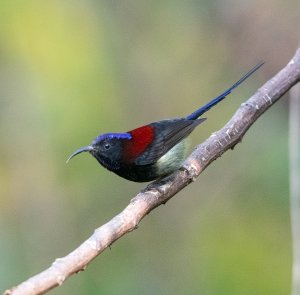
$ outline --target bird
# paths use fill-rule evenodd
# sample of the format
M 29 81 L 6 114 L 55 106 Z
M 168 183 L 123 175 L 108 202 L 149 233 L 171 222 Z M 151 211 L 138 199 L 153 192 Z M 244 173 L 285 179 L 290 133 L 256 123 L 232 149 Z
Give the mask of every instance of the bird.
M 80 148 L 70 155 L 67 162 L 77 155 L 83 152 L 89 152 L 103 167 L 128 180 L 136 182 L 149 182 L 166 176 L 179 169 L 187 154 L 188 147 L 187 140 L 188 135 L 199 125 L 204 122 L 207 118 L 199 118 L 205 113 L 220 102 L 264 64 L 262 61 L 255 66 L 230 87 L 219 95 L 186 117 L 180 118 L 168 119 L 148 124 L 124 133 L 109 133 L 101 134 L 94 139 L 91 144 Z

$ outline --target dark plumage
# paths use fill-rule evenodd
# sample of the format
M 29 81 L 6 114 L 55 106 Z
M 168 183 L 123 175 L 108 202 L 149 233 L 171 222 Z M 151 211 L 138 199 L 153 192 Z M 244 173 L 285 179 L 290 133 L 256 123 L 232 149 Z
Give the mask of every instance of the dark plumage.
M 200 124 L 207 119 L 203 118 L 197 119 L 222 100 L 251 75 L 264 64 L 260 63 L 253 68 L 238 81 L 228 89 L 202 107 L 191 114 L 184 118 L 170 119 L 152 123 L 124 133 L 112 133 L 102 134 L 95 138 L 91 145 L 78 149 L 69 157 L 68 161 L 79 153 L 87 151 L 96 158 L 101 165 L 122 177 L 132 181 L 141 182 L 151 181 L 169 174 L 178 169 L 182 163 L 186 155 L 186 137 Z

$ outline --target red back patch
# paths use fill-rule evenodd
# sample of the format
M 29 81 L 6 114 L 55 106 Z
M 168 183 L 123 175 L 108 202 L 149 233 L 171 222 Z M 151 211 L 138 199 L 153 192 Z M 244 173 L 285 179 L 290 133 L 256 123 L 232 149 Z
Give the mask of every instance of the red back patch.
M 132 161 L 133 160 L 143 153 L 146 149 L 152 142 L 154 137 L 154 131 L 152 126 L 148 125 L 146 125 L 133 130 L 128 132 L 132 135 L 132 139 L 125 142 L 124 145 L 124 160 L 128 161 Z

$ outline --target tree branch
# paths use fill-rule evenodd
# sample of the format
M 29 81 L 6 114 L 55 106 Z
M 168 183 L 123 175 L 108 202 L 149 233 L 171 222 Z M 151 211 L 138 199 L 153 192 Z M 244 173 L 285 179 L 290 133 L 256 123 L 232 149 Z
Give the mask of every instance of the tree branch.
M 140 221 L 153 209 L 165 203 L 172 197 L 186 186 L 195 180 L 204 169 L 216 159 L 229 149 L 233 149 L 236 144 L 240 142 L 245 133 L 257 119 L 295 84 L 300 81 L 300 47 L 295 55 L 287 65 L 275 76 L 261 87 L 250 99 L 243 103 L 228 123 L 220 130 L 211 135 L 207 140 L 198 146 L 185 162 L 182 168 L 165 178 L 154 182 L 147 187 L 130 201 L 129 205 L 119 214 L 105 224 L 95 230 L 94 234 L 80 245 L 79 247 L 65 257 L 56 259 L 50 267 L 13 288 L 4 292 L 5 295 L 30 294 L 43 294 L 55 287 L 62 284 L 69 276 L 85 269 L 89 263 L 114 242 L 125 234 L 137 228 Z

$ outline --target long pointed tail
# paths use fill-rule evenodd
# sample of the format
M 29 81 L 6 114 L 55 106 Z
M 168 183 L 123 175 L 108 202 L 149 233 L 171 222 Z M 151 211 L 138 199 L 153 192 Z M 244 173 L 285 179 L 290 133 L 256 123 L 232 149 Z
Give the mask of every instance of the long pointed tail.
M 261 62 L 254 67 L 241 78 L 234 84 L 229 88 L 221 94 L 202 107 L 186 117 L 186 118 L 190 120 L 194 120 L 196 119 L 206 112 L 211 108 L 217 104 L 221 101 L 243 82 L 261 67 L 264 63 L 265 62 Z

